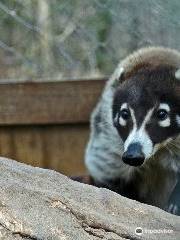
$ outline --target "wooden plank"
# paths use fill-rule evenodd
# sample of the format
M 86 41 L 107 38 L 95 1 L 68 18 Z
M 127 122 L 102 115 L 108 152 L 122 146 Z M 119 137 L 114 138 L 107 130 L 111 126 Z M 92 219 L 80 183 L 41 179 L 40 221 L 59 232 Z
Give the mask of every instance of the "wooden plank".
M 66 175 L 77 175 L 85 173 L 84 158 L 84 153 L 89 133 L 89 129 L 88 124 L 71 124 L 67 125 L 47 125 L 35 126 L 31 125 L 23 126 L 6 126 L 0 127 L 0 156 L 8 157 L 24 163 L 32 165 L 32 166 L 53 169 L 62 173 Z
M 83 123 L 88 122 L 90 114 L 98 99 L 101 93 L 104 86 L 105 80 L 99 80 L 70 81 L 58 82 L 36 82 L 14 83 L 0 83 L 0 125 L 25 124 L 52 124 L 75 123 Z

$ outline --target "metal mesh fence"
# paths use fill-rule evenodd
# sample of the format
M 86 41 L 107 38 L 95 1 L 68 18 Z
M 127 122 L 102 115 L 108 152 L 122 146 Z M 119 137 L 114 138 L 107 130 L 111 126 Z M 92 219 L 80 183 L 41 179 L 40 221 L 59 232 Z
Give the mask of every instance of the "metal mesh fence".
M 104 0 L 10 0 L 0 0 L 0 79 L 30 80 L 40 78 L 54 80 L 84 78 L 93 78 L 110 74 L 120 59 L 139 47 L 150 45 L 159 45 L 168 46 L 172 48 L 180 49 L 179 41 L 180 37 L 180 1 L 178 0 Z

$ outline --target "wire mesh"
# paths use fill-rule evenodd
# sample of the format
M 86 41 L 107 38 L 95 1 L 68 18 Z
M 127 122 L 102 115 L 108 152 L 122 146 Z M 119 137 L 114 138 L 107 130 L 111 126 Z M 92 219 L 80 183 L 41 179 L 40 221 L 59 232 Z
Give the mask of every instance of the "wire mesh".
M 120 60 L 134 50 L 140 47 L 150 45 L 161 45 L 179 49 L 180 29 L 180 0 L 174 0 L 172 1 L 164 0 L 77 0 L 14 0 L 0 0 L 0 62 L 1 66 L 0 71 L 0 80 L 4 79 L 29 80 L 40 78 L 54 80 L 85 78 L 94 78 L 109 75 Z

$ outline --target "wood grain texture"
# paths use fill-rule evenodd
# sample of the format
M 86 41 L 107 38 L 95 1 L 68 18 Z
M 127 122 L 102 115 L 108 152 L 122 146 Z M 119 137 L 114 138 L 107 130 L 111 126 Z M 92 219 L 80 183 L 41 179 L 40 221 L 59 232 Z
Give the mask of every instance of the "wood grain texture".
M 105 81 L 101 80 L 80 80 L 78 81 L 55 82 L 7 83 L 0 83 L 0 155 L 20 161 L 34 166 L 53 169 L 67 175 L 77 175 L 85 173 L 84 158 L 84 153 L 89 131 L 88 123 L 90 114 L 100 95 Z
M 82 81 L 75 81 L 53 82 L 29 82 L 23 83 L 0 83 L 0 125 L 15 124 L 47 124 L 80 123 L 84 123 L 88 122 L 90 114 L 98 99 L 101 93 L 105 81 L 101 80 L 86 80 Z
M 33 166 L 47 168 L 56 170 L 66 175 L 77 175 L 85 173 L 84 158 L 84 153 L 87 140 L 88 139 L 89 129 L 87 124 L 76 125 L 70 124 L 72 125 L 59 125 L 37 126 L 12 126 L 0 127 L 0 156 L 10 157 L 16 160 Z

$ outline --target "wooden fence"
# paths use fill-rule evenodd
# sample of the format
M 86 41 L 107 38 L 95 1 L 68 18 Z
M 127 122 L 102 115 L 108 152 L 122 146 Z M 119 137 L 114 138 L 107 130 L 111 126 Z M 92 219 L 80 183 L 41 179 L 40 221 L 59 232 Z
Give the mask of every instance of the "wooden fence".
M 15 82 L 0 82 L 0 155 L 18 160 L 35 166 L 54 169 L 68 175 L 81 174 L 85 172 L 84 161 L 84 152 L 88 137 L 89 131 L 89 116 L 100 95 L 104 85 L 105 79 L 98 79 L 94 80 L 88 80 L 49 82 L 25 82 L 21 83 Z

